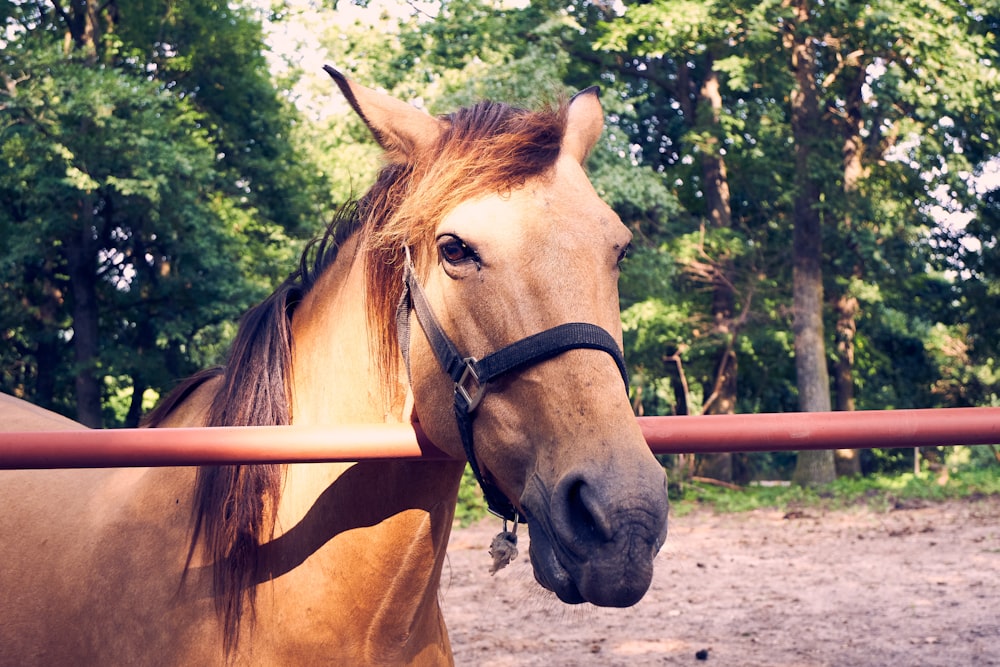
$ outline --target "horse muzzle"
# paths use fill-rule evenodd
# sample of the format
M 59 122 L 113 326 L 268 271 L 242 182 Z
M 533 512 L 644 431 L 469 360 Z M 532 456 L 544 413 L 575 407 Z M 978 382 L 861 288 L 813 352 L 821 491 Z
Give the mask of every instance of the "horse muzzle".
M 574 604 L 585 602 L 608 607 L 628 607 L 639 601 L 649 588 L 653 573 L 653 560 L 666 539 L 668 508 L 665 479 L 659 466 L 654 466 L 648 475 L 659 469 L 660 479 L 636 484 L 605 475 L 594 481 L 581 474 L 567 474 L 549 488 L 537 474 L 530 477 L 520 501 L 528 522 L 530 541 L 530 557 L 536 579 L 542 586 L 554 592 L 563 602 Z

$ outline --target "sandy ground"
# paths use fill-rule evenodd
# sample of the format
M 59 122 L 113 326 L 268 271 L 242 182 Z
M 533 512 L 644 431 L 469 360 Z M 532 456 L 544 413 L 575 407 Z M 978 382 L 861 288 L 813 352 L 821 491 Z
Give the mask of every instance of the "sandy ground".
M 645 665 L 810 666 L 927 666 L 1000 665 L 1000 497 L 941 504 L 915 504 L 884 513 L 862 508 L 843 511 L 806 510 L 802 512 L 759 511 L 724 516 L 705 511 L 671 518 L 669 540 L 657 559 L 653 586 L 640 603 L 624 611 L 565 605 L 535 584 L 527 556 L 527 534 L 521 535 L 521 557 L 491 578 L 487 548 L 500 520 L 492 520 L 454 531 L 443 579 L 441 596 L 457 664 L 479 666 Z

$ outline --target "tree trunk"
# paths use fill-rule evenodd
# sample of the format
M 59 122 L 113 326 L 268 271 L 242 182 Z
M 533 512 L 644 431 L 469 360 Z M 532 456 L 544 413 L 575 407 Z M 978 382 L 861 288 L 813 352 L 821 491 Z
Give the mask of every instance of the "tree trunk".
M 41 407 L 51 410 L 55 408 L 56 382 L 57 371 L 59 367 L 59 349 L 60 343 L 43 332 L 39 332 L 40 338 L 35 341 L 36 345 L 35 352 L 37 377 L 31 401 Z
M 704 182 L 703 189 L 707 204 L 707 215 L 711 226 L 716 229 L 726 229 L 732 226 L 731 201 L 725 161 L 721 152 L 720 127 L 722 100 L 718 77 L 713 67 L 713 60 L 709 57 L 706 77 L 699 91 L 700 123 L 707 126 L 709 141 L 702 151 L 702 171 Z M 730 259 L 715 260 L 715 273 L 712 289 L 712 313 L 714 332 L 727 341 L 718 352 L 711 404 L 706 406 L 705 414 L 730 414 L 735 411 L 736 393 L 736 354 L 732 343 L 734 314 L 736 297 L 732 276 L 733 267 Z
M 34 278 L 40 285 L 38 305 L 35 310 L 38 327 L 34 337 L 34 354 L 36 365 L 36 374 L 34 390 L 31 394 L 31 401 L 41 407 L 52 410 L 56 409 L 56 396 L 59 389 L 58 375 L 61 364 L 60 352 L 65 348 L 65 344 L 56 333 L 59 329 L 58 319 L 60 311 L 63 306 L 63 293 L 57 285 L 52 262 L 46 260 Z
M 718 76 L 714 69 L 714 61 L 708 56 L 706 77 L 699 91 L 699 124 L 708 128 L 708 144 L 702 147 L 701 165 L 709 224 L 717 230 L 732 227 L 731 201 L 725 160 L 721 152 L 720 123 L 722 100 Z M 716 263 L 712 299 L 712 319 L 715 333 L 727 341 L 717 353 L 713 385 L 703 410 L 703 414 L 731 414 L 735 412 L 737 385 L 737 359 L 732 340 L 734 333 L 732 329 L 736 296 L 733 288 L 731 261 L 723 260 Z M 703 454 L 699 463 L 699 470 L 702 476 L 730 482 L 734 479 L 732 453 Z
M 682 361 L 678 352 L 668 356 L 664 356 L 663 360 L 665 364 L 674 364 L 675 371 L 671 376 L 670 380 L 675 399 L 674 413 L 678 416 L 686 416 L 690 414 L 689 389 Z
M 709 132 L 709 144 L 702 149 L 702 171 L 704 182 L 703 190 L 706 198 L 709 220 L 714 228 L 728 228 L 732 226 L 730 195 L 726 166 L 721 150 L 719 136 L 721 135 L 720 122 L 723 101 L 721 94 L 718 76 L 714 69 L 714 61 L 709 57 L 706 77 L 699 91 L 699 104 L 702 117 L 701 123 L 707 125 Z
M 105 21 L 107 32 L 111 32 L 118 16 L 117 4 L 115 0 L 77 0 L 68 0 L 68 8 L 64 7 L 62 0 L 52 0 L 53 6 L 64 20 L 67 30 L 65 42 L 67 52 L 72 51 L 83 56 L 85 62 L 92 66 L 97 63 L 101 44 L 101 17 Z
M 858 310 L 858 300 L 850 294 L 842 294 L 836 299 L 834 306 L 837 318 L 835 349 L 836 353 L 834 378 L 836 402 L 835 409 L 839 411 L 854 411 L 855 405 L 853 374 L 854 362 L 854 339 L 856 331 L 856 318 Z M 837 476 L 855 476 L 861 474 L 860 455 L 859 450 L 839 449 L 834 452 L 836 472 Z
M 737 356 L 728 344 L 720 353 L 715 372 L 715 383 L 710 402 L 706 403 L 703 414 L 735 414 L 737 371 Z M 698 467 L 699 473 L 703 476 L 727 482 L 737 481 L 734 471 L 734 454 L 729 452 L 702 454 Z
M 99 347 L 96 260 L 96 244 L 93 214 L 94 205 L 93 196 L 83 196 L 78 203 L 76 237 L 68 240 L 67 247 L 68 270 L 72 301 L 71 307 L 73 334 L 72 342 L 75 361 L 75 387 L 77 403 L 77 421 L 92 428 L 100 428 L 102 420 L 101 400 L 102 396 L 100 383 L 97 373 Z
M 859 66 L 847 96 L 844 127 L 843 162 L 843 186 L 846 209 L 844 217 L 843 232 L 848 240 L 846 244 L 849 251 L 853 251 L 855 245 L 852 241 L 860 182 L 863 176 L 863 160 L 864 143 L 862 135 L 864 123 L 861 111 L 863 86 L 866 79 L 864 68 Z M 835 370 L 834 381 L 836 401 L 835 409 L 839 411 L 855 411 L 854 371 L 855 351 L 855 341 L 859 304 L 849 285 L 842 293 L 835 295 L 832 301 L 836 318 L 835 343 Z M 836 471 L 838 476 L 855 476 L 861 474 L 860 453 L 856 450 L 835 450 Z M 858 256 L 852 264 L 851 283 L 863 277 L 862 261 Z
M 855 403 L 853 374 L 855 350 L 854 345 L 854 340 L 856 333 L 856 318 L 859 306 L 856 298 L 849 294 L 840 294 L 833 303 L 836 316 L 835 349 L 836 354 L 834 379 L 836 400 L 836 411 L 855 411 Z
M 95 194 L 82 192 L 75 214 L 77 223 L 75 236 L 68 240 L 66 249 L 70 291 L 72 298 L 71 308 L 75 365 L 75 388 L 77 404 L 77 420 L 87 426 L 96 428 L 102 425 L 102 389 L 99 374 L 99 319 L 97 291 L 97 245 L 95 223 Z M 75 54 L 91 67 L 97 66 L 101 41 L 101 22 L 103 18 L 107 33 L 111 31 L 117 18 L 117 3 L 113 0 L 67 0 L 65 8 L 63 0 L 52 0 L 53 7 L 62 17 L 66 26 L 66 50 Z M 85 119 L 80 130 L 83 134 L 89 131 L 89 121 Z
M 820 113 L 816 74 L 816 54 L 813 40 L 807 29 L 809 17 L 808 0 L 796 0 L 794 7 L 797 19 L 787 38 L 796 85 L 790 96 L 796 167 L 796 191 L 794 205 L 793 256 L 793 334 L 800 410 L 807 412 L 829 411 L 831 407 L 828 370 L 826 362 L 823 319 L 822 229 L 819 209 L 821 188 L 812 173 L 813 147 L 820 134 Z M 803 451 L 799 453 L 793 479 L 798 485 L 813 486 L 831 482 L 835 476 L 833 451 Z
M 147 386 L 145 382 L 138 378 L 133 378 L 133 391 L 128 412 L 126 416 L 124 428 L 138 428 L 143 414 L 143 396 Z

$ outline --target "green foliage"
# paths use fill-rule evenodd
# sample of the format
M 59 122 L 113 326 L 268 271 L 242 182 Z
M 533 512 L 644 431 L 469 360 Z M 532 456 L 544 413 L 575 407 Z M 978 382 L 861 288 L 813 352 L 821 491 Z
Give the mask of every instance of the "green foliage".
M 223 291 L 223 317 L 234 317 L 240 304 L 230 275 L 243 263 L 241 240 L 218 226 L 212 200 L 199 184 L 213 181 L 214 153 L 190 104 L 162 91 L 157 85 L 111 69 L 93 68 L 63 59 L 55 49 L 28 52 L 12 63 L 25 77 L 5 111 L 12 122 L 3 129 L 0 156 L 6 167 L 0 180 L 0 224 L 8 241 L 2 266 L 6 288 L 43 311 L 52 309 L 53 321 L 34 320 L 33 325 L 72 331 L 68 313 L 54 317 L 61 308 L 58 293 L 69 293 L 62 249 L 71 250 L 80 228 L 74 202 L 91 200 L 97 213 L 92 231 L 98 252 L 92 259 L 101 279 L 99 285 L 105 341 L 110 343 L 104 367 L 113 375 L 124 371 L 134 350 L 124 348 L 135 333 L 144 301 L 154 307 L 143 315 L 157 317 L 167 339 L 164 348 L 186 341 L 192 333 L 186 317 L 219 317 L 207 311 L 219 297 L 207 298 L 203 290 Z M 6 378 L 6 390 L 16 389 L 15 378 Z M 201 243 L 198 247 L 182 248 L 180 242 Z M 183 319 L 170 315 L 183 308 Z
M 0 276 L 6 297 L 0 301 L 0 389 L 77 417 L 75 386 L 92 381 L 106 400 L 106 425 L 134 423 L 140 413 L 139 396 L 149 387 L 161 392 L 197 368 L 219 362 L 238 316 L 287 274 L 300 247 L 299 237 L 313 234 L 319 212 L 318 182 L 298 157 L 292 137 L 293 115 L 274 89 L 263 58 L 261 27 L 248 11 L 192 0 L 168 8 L 137 4 L 123 15 L 109 13 L 108 7 L 74 7 L 71 12 L 92 11 L 101 28 L 90 39 L 73 32 L 77 48 L 66 52 L 71 27 L 43 3 L 21 2 L 6 19 L 7 42 L 0 58 L 5 90 L 0 108 Z M 95 322 L 98 343 L 92 350 L 81 346 L 87 320 Z M 119 406 L 134 386 L 137 400 L 124 414 Z
M 816 35 L 817 82 L 823 122 L 811 140 L 810 174 L 821 184 L 814 208 L 823 215 L 825 287 L 828 303 L 843 295 L 858 299 L 853 374 L 858 409 L 1000 405 L 1000 254 L 1000 193 L 983 176 L 995 169 L 1000 81 L 996 64 L 997 10 L 955 1 L 814 5 L 806 25 L 798 25 L 788 2 L 728 3 L 667 0 L 619 5 L 587 2 L 444 0 L 431 6 L 401 3 L 322 37 L 331 61 L 358 78 L 439 113 L 484 97 L 535 107 L 600 83 L 607 129 L 587 164 L 595 187 L 636 235 L 620 284 L 625 346 L 637 398 L 646 414 L 670 413 L 679 403 L 680 379 L 686 380 L 690 411 L 702 410 L 717 380 L 720 353 L 729 350 L 737 356 L 736 411 L 798 410 L 792 331 L 791 238 L 796 177 L 789 102 L 795 86 L 786 37 L 795 30 Z M 237 313 L 275 285 L 328 211 L 364 191 L 378 167 L 379 152 L 361 122 L 337 111 L 305 124 L 267 72 L 256 9 L 206 0 L 161 4 L 137 1 L 115 19 L 102 12 L 93 51 L 66 48 L 67 27 L 49 3 L 27 0 L 5 9 L 0 111 L 0 387 L 72 414 L 74 316 L 67 256 L 81 238 L 81 210 L 94 215 L 91 255 L 100 319 L 99 370 L 109 423 L 120 423 L 130 385 L 162 391 L 177 377 L 221 359 Z M 731 220 L 721 227 L 711 216 L 708 157 L 724 159 Z M 845 194 L 844 138 L 855 123 L 864 140 L 856 189 Z M 789 455 L 759 455 L 751 464 L 761 470 L 786 469 Z M 893 453 L 871 457 L 869 469 L 894 470 L 907 464 Z M 835 361 L 836 314 L 828 306 L 826 324 L 830 364 Z M 717 311 L 718 285 L 730 288 L 730 310 Z M 717 81 L 719 109 L 713 109 L 701 92 Z
M 796 192 L 789 100 L 795 82 L 784 37 L 794 17 L 786 3 L 697 3 L 669 0 L 624 5 L 536 2 L 515 6 L 480 0 L 439 2 L 437 10 L 358 26 L 328 39 L 338 61 L 353 62 L 356 75 L 439 112 L 484 96 L 532 104 L 600 82 L 608 129 L 587 165 L 596 188 L 635 233 L 635 247 L 620 281 L 625 344 L 634 386 L 645 414 L 669 413 L 677 403 L 678 367 L 687 380 L 691 410 L 700 410 L 715 382 L 720 350 L 731 348 L 738 358 L 736 409 L 741 412 L 798 410 L 790 299 L 792 206 Z M 954 252 L 969 234 L 942 241 L 940 220 L 931 214 L 943 184 L 960 195 L 958 174 L 974 169 L 971 155 L 988 156 L 982 145 L 995 135 L 994 122 L 979 110 L 997 95 L 996 72 L 989 58 L 990 23 L 948 2 L 929 10 L 919 5 L 816 6 L 805 29 L 831 38 L 816 43 L 823 124 L 815 138 L 810 172 L 822 185 L 815 207 L 823 213 L 827 295 L 849 294 L 859 299 L 854 370 L 857 406 L 866 409 L 982 404 L 995 401 L 995 326 L 976 327 L 989 320 L 989 291 L 966 289 L 966 284 L 987 285 L 985 262 L 972 274 L 976 254 Z M 709 224 L 703 156 L 719 152 L 725 158 L 733 224 L 723 230 Z M 863 172 L 856 195 L 844 196 L 843 139 L 856 90 L 864 90 L 857 111 L 865 138 Z M 713 317 L 713 290 L 720 277 L 733 287 L 733 311 L 722 327 Z M 721 102 L 717 123 L 697 95 L 710 72 L 718 76 Z M 995 244 L 992 228 L 969 227 L 984 238 L 984 258 Z M 827 330 L 833 364 L 834 313 L 828 312 Z M 955 206 L 989 208 L 956 196 Z M 967 322 L 969 312 L 984 313 L 977 322 Z
M 488 510 L 480 488 L 470 466 L 467 465 L 464 470 L 457 501 L 455 520 L 464 527 L 487 516 Z

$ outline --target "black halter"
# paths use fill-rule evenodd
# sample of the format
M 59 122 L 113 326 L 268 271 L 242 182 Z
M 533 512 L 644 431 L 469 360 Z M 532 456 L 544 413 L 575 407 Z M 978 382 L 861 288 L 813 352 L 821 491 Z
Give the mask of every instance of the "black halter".
M 573 349 L 591 349 L 605 351 L 615 360 L 627 390 L 629 383 L 623 355 L 615 340 L 607 331 L 593 324 L 576 322 L 563 324 L 527 337 L 486 356 L 481 360 L 462 356 L 440 326 L 417 279 L 408 251 L 404 273 L 404 289 L 396 313 L 398 340 L 409 373 L 410 311 L 414 311 L 431 347 L 441 366 L 454 382 L 454 410 L 466 457 L 481 488 L 490 511 L 505 520 L 525 522 L 510 501 L 491 480 L 485 477 L 478 463 L 473 444 L 473 420 L 488 383 L 503 375 L 541 362 Z

